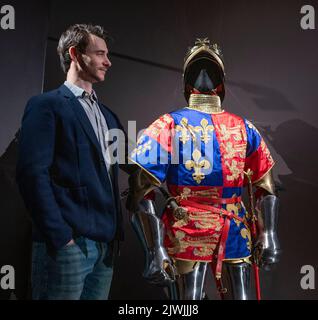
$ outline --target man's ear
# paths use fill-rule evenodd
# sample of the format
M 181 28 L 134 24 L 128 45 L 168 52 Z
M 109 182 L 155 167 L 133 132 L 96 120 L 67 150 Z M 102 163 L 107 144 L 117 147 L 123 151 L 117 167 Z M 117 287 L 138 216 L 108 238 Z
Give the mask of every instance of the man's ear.
M 78 53 L 76 47 L 72 46 L 71 46 L 68 51 L 70 58 L 72 61 L 77 62 L 78 60 Z

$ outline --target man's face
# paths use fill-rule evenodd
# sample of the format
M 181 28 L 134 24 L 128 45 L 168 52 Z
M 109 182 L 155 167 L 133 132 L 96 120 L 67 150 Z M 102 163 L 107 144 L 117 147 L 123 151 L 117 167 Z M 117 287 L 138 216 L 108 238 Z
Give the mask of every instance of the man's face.
M 108 58 L 108 49 L 106 43 L 103 39 L 91 34 L 90 35 L 89 43 L 84 53 L 79 53 L 78 58 L 79 67 L 79 71 L 81 78 L 92 83 L 104 81 L 105 75 L 108 69 L 110 68 L 111 64 L 110 60 Z

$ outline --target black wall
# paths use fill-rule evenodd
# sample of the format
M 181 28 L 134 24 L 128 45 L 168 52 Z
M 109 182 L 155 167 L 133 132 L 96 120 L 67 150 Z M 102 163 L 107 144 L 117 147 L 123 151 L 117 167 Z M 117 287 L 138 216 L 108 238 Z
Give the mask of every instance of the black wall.
M 28 284 L 30 264 L 30 223 L 22 201 L 19 195 L 15 181 L 16 146 L 14 138 L 19 127 L 23 111 L 27 100 L 32 96 L 41 93 L 43 84 L 45 53 L 48 28 L 48 3 L 44 1 L 11 1 L 5 2 L 1 1 L 0 5 L 9 4 L 15 8 L 15 30 L 0 30 L 0 90 L 1 94 L 0 115 L 0 215 L 0 267 L 4 265 L 11 265 L 15 268 L 16 284 L 15 296 L 19 299 L 25 298 L 28 293 Z M 11 293 L 0 289 L 0 299 L 14 298 Z

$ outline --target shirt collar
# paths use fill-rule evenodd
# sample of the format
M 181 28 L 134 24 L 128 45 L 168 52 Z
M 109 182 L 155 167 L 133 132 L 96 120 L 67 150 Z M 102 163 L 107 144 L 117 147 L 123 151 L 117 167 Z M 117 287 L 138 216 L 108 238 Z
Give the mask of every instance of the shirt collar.
M 67 81 L 65 81 L 64 84 L 74 95 L 77 98 L 82 98 L 87 97 L 96 102 L 98 102 L 98 99 L 96 94 L 94 90 L 93 89 L 91 94 L 88 94 L 85 90 L 74 84 Z

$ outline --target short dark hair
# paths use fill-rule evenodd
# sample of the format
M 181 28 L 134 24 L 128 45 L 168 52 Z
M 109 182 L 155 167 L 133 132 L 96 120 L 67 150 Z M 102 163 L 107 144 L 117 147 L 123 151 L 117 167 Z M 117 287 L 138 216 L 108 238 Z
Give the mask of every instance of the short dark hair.
M 105 43 L 109 39 L 108 35 L 104 28 L 98 25 L 86 24 L 76 24 L 69 27 L 61 36 L 58 44 L 57 51 L 60 59 L 60 63 L 64 73 L 67 73 L 70 67 L 71 59 L 69 53 L 69 48 L 73 46 L 77 48 L 80 52 L 84 53 L 89 42 L 89 35 L 91 34 L 96 36 L 105 40 Z

